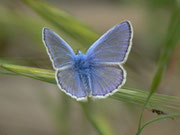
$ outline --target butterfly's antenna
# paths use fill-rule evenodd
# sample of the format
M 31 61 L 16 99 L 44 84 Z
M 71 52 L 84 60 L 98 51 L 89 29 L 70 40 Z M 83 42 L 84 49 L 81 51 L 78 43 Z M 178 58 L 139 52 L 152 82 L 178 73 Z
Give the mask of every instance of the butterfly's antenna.
M 86 53 L 89 47 L 90 46 L 86 46 L 82 51 L 84 53 Z

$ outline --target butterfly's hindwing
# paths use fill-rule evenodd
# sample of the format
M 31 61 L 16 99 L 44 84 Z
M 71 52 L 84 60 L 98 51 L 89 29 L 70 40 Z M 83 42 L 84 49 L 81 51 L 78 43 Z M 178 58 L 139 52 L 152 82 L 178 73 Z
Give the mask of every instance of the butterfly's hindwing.
M 56 80 L 58 85 L 60 89 L 64 91 L 65 93 L 78 100 L 85 100 L 87 95 L 87 87 L 85 83 L 85 78 L 81 75 L 79 75 L 76 71 L 75 72 L 73 67 L 71 67 L 61 70 L 57 70 L 56 73 Z
M 118 65 L 113 65 L 99 64 L 101 65 L 96 65 L 96 66 L 91 72 L 91 78 L 92 96 L 95 97 L 105 97 L 117 91 L 117 89 L 123 85 L 125 85 L 124 84 L 126 80 L 126 73 L 122 66 Z

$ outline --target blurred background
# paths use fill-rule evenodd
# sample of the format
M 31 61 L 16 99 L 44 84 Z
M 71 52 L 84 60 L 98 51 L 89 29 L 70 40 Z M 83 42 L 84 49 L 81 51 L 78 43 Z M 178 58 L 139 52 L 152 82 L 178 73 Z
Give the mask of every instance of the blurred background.
M 128 76 L 125 86 L 145 90 L 149 90 L 156 66 L 157 61 L 163 45 L 167 36 L 169 22 L 174 8 L 178 5 L 178 1 L 172 0 L 145 0 L 90 0 L 44 0 L 48 4 L 71 15 L 75 18 L 80 20 L 95 32 L 102 34 L 115 25 L 120 23 L 125 20 L 130 20 L 134 29 L 134 36 L 132 50 L 125 66 Z M 68 97 L 55 85 L 19 76 L 14 76 L 0 75 L 0 135 L 70 135 L 74 134 L 81 135 L 96 135 L 97 133 L 84 115 L 82 109 L 76 101 Z M 84 53 L 88 48 L 92 42 L 79 43 L 65 32 L 58 29 L 51 23 L 35 12 L 22 0 L 0 0 L 0 63 L 8 63 L 48 69 L 52 69 L 51 63 L 46 52 L 42 42 L 42 28 L 47 27 L 55 31 L 69 43 L 75 51 L 80 48 Z M 93 114 L 97 114 L 98 118 L 104 124 L 104 116 L 106 121 L 110 126 L 111 131 L 116 135 L 131 135 L 136 133 L 141 106 L 136 105 L 108 98 L 106 99 L 93 101 L 89 108 Z M 175 96 L 180 96 L 180 69 L 180 41 L 178 44 L 172 57 L 165 77 L 160 87 L 157 92 L 160 93 Z M 180 119 L 172 120 L 170 119 L 159 121 L 144 129 L 142 135 L 172 135 L 180 135 Z M 157 116 L 147 109 L 144 116 L 144 122 Z M 87 39 L 81 39 L 84 41 Z M 103 118 L 101 119 L 101 113 Z

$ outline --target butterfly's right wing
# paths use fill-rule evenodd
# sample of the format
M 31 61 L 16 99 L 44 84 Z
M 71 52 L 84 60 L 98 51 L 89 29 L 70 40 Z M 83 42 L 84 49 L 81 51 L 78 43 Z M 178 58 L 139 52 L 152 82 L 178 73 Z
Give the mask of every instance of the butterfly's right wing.
M 119 24 L 112 28 L 108 31 L 95 42 L 88 50 L 86 54 L 87 55 L 87 59 L 92 63 L 93 67 L 91 71 L 91 86 L 92 96 L 96 98 L 103 98 L 117 91 L 121 86 L 125 84 L 126 78 L 126 72 L 121 65 L 122 64 L 126 61 L 131 48 L 132 43 L 133 31 L 131 24 L 129 21 L 125 21 L 120 24 Z
M 126 61 L 131 48 L 133 35 L 133 29 L 131 24 L 129 21 L 125 21 L 120 24 L 119 24 L 112 28 L 108 31 L 95 42 L 88 50 L 86 54 L 88 58 L 93 60 L 94 62 L 99 63 L 105 63 L 122 64 L 126 62 L 124 61 Z
M 43 42 L 46 48 L 50 58 L 53 64 L 54 69 L 63 68 L 61 67 L 72 65 L 73 59 L 75 55 L 71 47 L 60 37 L 55 33 L 49 29 L 48 28 L 44 28 L 43 31 Z

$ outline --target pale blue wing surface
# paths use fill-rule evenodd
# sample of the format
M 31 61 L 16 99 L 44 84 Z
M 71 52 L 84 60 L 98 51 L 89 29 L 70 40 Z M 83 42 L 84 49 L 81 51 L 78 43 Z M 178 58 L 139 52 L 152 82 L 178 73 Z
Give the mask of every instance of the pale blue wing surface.
M 72 61 L 75 55 L 71 47 L 60 37 L 55 33 L 49 29 L 48 28 L 44 28 L 43 31 L 43 41 L 48 53 L 51 60 L 53 64 L 53 66 L 56 70 L 56 68 L 60 68 L 64 66 L 71 65 L 72 65 Z
M 71 67 L 61 70 L 57 70 L 56 73 L 56 80 L 58 81 L 57 83 L 60 89 L 64 91 L 65 93 L 78 100 L 81 100 L 86 99 L 87 93 L 87 88 L 84 81 L 86 79 L 81 76 L 75 71 L 74 71 L 73 67 Z
M 107 62 L 114 63 L 124 63 L 126 60 L 130 50 L 132 42 L 133 31 L 132 28 L 131 23 L 127 21 L 126 21 L 114 27 L 107 32 L 94 43 L 88 50 L 86 54 L 89 58 L 94 60 L 96 62 L 104 62 L 109 63 Z
M 105 97 L 111 94 L 112 94 L 117 91 L 117 89 L 121 87 L 125 83 L 126 79 L 126 73 L 124 69 L 119 65 L 111 65 L 103 64 L 105 65 L 99 64 L 101 65 L 97 65 L 92 69 L 91 76 L 91 80 L 92 96 L 95 97 Z

